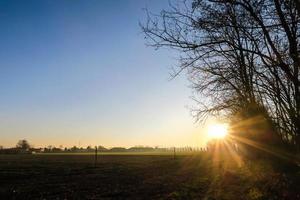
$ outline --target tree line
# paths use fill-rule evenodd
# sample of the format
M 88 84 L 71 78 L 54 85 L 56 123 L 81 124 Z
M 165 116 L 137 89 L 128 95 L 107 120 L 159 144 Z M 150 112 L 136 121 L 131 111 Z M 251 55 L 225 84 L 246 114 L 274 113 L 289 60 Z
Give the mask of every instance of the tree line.
M 165 47 L 173 49 L 179 54 L 179 65 L 175 67 L 172 76 L 176 76 L 184 71 L 188 76 L 195 93 L 194 98 L 197 106 L 191 110 L 198 121 L 204 120 L 209 116 L 223 116 L 230 120 L 234 134 L 264 143 L 280 145 L 294 151 L 300 151 L 300 48 L 299 40 L 300 36 L 300 0 L 191 0 L 169 5 L 169 10 L 163 10 L 158 14 L 153 14 L 147 10 L 147 21 L 140 25 L 150 46 L 157 48 Z
M 31 145 L 27 140 L 23 139 L 18 141 L 15 147 L 11 148 L 4 148 L 0 144 L 0 154 L 21 154 L 44 153 L 90 153 L 95 152 L 95 147 L 90 146 L 84 147 L 79 147 L 75 146 L 71 147 L 62 147 L 64 146 L 57 147 L 50 145 L 46 147 L 40 148 L 36 148 Z M 123 147 L 118 147 L 106 148 L 103 146 L 99 145 L 98 147 L 97 145 L 97 151 L 100 152 L 172 152 L 174 151 L 174 147 L 162 147 L 136 146 L 127 148 Z M 194 147 L 190 147 L 186 146 L 188 147 L 177 147 L 175 148 L 177 152 L 182 152 L 203 151 L 207 151 L 207 148 Z

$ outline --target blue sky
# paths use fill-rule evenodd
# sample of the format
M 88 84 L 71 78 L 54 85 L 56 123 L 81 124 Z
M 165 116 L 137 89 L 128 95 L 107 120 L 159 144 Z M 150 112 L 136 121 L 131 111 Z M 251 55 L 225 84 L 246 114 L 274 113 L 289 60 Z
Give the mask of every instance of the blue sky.
M 182 146 L 189 145 L 196 146 L 205 143 L 201 139 L 199 126 L 194 124 L 189 112 L 186 106 L 193 104 L 189 98 L 191 93 L 184 75 L 169 82 L 170 68 L 176 64 L 174 52 L 163 50 L 156 51 L 152 48 L 146 47 L 144 37 L 138 25 L 139 21 L 145 20 L 145 14 L 142 8 L 148 7 L 152 12 L 157 12 L 168 6 L 168 1 L 158 0 L 127 0 L 112 1 L 88 0 L 62 0 L 58 1 L 48 0 L 27 1 L 0 1 L 0 44 L 0 145 L 13 146 L 18 139 L 26 138 L 36 146 L 53 145 L 57 146 L 61 145 L 66 146 L 78 145 L 79 141 L 81 145 L 129 146 L 138 145 Z

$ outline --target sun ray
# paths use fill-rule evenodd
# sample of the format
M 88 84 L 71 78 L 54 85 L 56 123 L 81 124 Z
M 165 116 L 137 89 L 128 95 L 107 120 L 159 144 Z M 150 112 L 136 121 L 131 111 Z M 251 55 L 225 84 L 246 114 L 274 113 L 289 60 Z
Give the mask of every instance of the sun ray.
M 274 149 L 267 145 L 245 138 L 233 135 L 230 136 L 230 137 L 235 140 L 237 141 L 253 147 L 266 152 L 272 155 L 290 162 L 297 164 L 299 164 L 300 162 L 296 156 L 294 155 L 289 154 L 285 152 Z

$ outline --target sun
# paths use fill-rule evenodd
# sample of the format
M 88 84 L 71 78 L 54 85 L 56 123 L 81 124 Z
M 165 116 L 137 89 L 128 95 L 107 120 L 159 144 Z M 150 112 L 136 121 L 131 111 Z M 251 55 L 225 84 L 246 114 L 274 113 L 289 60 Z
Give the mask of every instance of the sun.
M 208 126 L 208 136 L 213 139 L 221 139 L 225 138 L 225 137 L 228 133 L 228 125 L 226 124 L 213 124 Z

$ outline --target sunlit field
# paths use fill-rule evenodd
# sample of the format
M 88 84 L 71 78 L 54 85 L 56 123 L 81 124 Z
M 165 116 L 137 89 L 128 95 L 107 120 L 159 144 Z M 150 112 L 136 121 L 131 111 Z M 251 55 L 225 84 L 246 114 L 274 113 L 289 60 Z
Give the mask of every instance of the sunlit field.
M 174 160 L 173 155 L 127 155 L 123 154 L 105 155 L 99 155 L 98 162 L 95 167 L 93 155 L 22 155 L 0 155 L 0 199 L 113 199 L 236 199 L 297 199 L 299 194 L 300 176 L 287 173 L 283 175 L 279 173 L 281 169 L 276 169 L 272 167 L 271 163 L 263 162 L 248 163 L 247 167 L 239 166 L 229 155 L 219 154 L 218 160 L 215 160 L 211 153 L 204 152 L 191 155 L 177 155 Z

